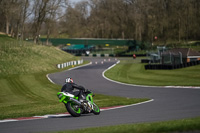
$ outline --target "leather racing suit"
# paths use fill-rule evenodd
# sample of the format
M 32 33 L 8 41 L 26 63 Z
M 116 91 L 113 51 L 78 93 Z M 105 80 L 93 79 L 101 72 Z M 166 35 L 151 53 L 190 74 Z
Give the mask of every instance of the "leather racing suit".
M 82 86 L 80 86 L 74 83 L 66 83 L 66 85 L 65 83 L 61 89 L 61 92 L 68 92 L 74 95 L 79 96 L 80 99 L 85 99 L 85 94 L 84 96 L 85 88 Z M 80 91 L 75 91 L 74 93 L 74 90 L 75 88 L 79 90 Z

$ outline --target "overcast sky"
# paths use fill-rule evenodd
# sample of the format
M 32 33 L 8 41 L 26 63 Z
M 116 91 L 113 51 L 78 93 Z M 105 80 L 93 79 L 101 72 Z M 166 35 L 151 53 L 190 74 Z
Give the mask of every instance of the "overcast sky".
M 70 2 L 74 3 L 78 2 L 83 0 L 69 0 Z

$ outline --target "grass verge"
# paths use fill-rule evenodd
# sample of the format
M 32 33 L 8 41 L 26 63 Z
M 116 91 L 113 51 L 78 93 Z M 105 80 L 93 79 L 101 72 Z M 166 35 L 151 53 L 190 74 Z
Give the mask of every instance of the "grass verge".
M 57 132 L 58 133 L 100 133 L 98 132 L 103 133 L 164 133 L 181 132 L 185 132 L 200 131 L 200 117 L 196 118 L 178 120 L 163 122 L 148 123 L 140 124 L 133 124 L 121 125 L 113 126 L 101 127 L 91 128 L 76 130 L 65 131 Z
M 0 35 L 0 93 L 0 119 L 35 116 L 36 115 L 41 115 L 66 112 L 66 110 L 62 103 L 59 103 L 56 93 L 60 90 L 61 86 L 50 83 L 46 77 L 46 74 L 60 71 L 71 68 L 70 67 L 60 70 L 56 69 L 56 64 L 62 63 L 74 60 L 78 60 L 78 58 L 71 55 L 54 47 L 50 46 L 46 46 L 38 45 L 27 42 L 22 41 L 18 41 L 14 39 L 4 35 Z M 102 95 L 97 95 L 95 99 L 97 104 L 101 107 L 110 106 L 131 104 L 146 100 L 147 99 L 131 99 L 114 97 Z M 113 102 L 107 102 L 107 100 L 111 101 Z
M 144 66 L 145 64 L 140 63 L 141 58 L 136 58 L 138 59 L 134 60 L 130 58 L 123 58 L 120 63 L 113 68 L 105 72 L 105 76 L 113 80 L 126 83 L 133 84 L 141 85 L 158 86 L 200 86 L 200 81 L 199 83 L 200 75 L 200 65 L 184 68 L 180 69 L 168 70 L 145 70 Z
M 47 79 L 46 76 L 47 73 L 37 73 L 37 74 L 15 75 L 10 76 L 8 77 L 0 78 L 1 89 L 0 100 L 0 119 L 13 118 L 24 117 L 28 117 L 37 115 L 41 115 L 57 113 L 62 113 L 66 112 L 65 105 L 64 107 L 63 103 L 59 103 L 59 99 L 58 99 L 56 94 L 60 91 L 61 87 L 61 86 L 50 83 Z M 97 93 L 93 100 L 101 107 L 115 106 L 120 105 L 126 105 L 141 102 L 148 100 L 149 99 L 136 99 L 120 97 L 109 96 L 98 94 Z

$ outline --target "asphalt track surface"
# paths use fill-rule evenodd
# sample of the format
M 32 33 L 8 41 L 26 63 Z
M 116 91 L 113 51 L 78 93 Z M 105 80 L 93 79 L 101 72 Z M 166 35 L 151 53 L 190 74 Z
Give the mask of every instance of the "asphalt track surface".
M 52 118 L 33 120 L 13 122 L 0 123 L 0 133 L 16 133 L 39 132 L 58 131 L 76 129 L 92 127 L 96 127 L 112 125 L 126 124 L 135 123 L 152 122 L 172 120 L 180 119 L 185 118 L 190 118 L 200 116 L 200 89 L 186 88 L 176 88 L 154 87 L 144 87 L 124 85 L 112 82 L 107 80 L 103 78 L 102 74 L 105 70 L 117 62 L 113 57 L 110 61 L 106 60 L 102 65 L 103 58 L 86 58 L 92 62 L 92 64 L 87 66 L 72 70 L 68 71 L 64 71 L 59 73 L 50 74 L 49 77 L 54 83 L 58 84 L 63 85 L 66 77 L 72 77 L 76 83 L 82 85 L 86 88 L 91 90 L 96 93 L 118 96 L 133 98 L 147 98 L 154 99 L 154 101 L 145 104 L 112 110 L 104 111 L 99 115 L 87 114 L 89 115 L 82 115 L 81 117 L 75 118 L 70 116 L 64 117 Z

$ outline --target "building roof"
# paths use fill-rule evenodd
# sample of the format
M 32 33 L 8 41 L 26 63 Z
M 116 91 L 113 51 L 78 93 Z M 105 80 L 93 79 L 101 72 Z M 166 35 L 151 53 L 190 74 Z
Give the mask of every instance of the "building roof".
M 178 55 L 182 54 L 182 57 L 186 57 L 184 58 L 191 57 L 199 57 L 200 59 L 200 52 L 197 51 L 190 48 L 176 48 L 169 50 L 162 53 L 162 55 L 167 55 L 171 54 L 174 55 Z

